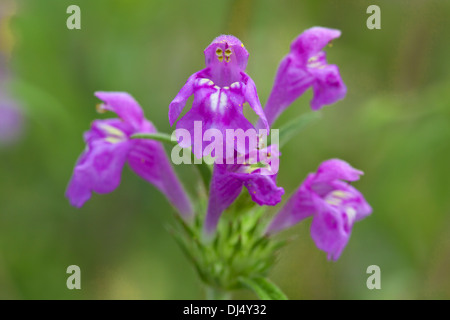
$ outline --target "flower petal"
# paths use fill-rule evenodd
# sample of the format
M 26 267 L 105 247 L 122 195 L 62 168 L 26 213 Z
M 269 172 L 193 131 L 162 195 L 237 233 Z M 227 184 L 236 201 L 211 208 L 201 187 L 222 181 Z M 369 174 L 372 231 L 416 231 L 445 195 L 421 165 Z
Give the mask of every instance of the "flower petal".
M 351 165 L 344 161 L 339 159 L 329 159 L 331 160 L 324 161 L 319 167 L 315 176 L 314 183 L 326 182 L 330 182 L 337 179 L 339 180 L 354 181 L 359 180 L 360 175 L 363 175 L 363 172 L 352 167 Z
M 279 115 L 309 88 L 313 84 L 314 79 L 306 69 L 303 64 L 299 63 L 293 55 L 287 55 L 281 62 L 278 68 L 273 87 L 264 109 L 264 112 L 267 118 L 269 125 L 272 125 Z M 256 127 L 261 128 L 261 120 Z
M 211 181 L 209 199 L 207 213 L 206 215 L 204 228 L 206 235 L 210 235 L 215 232 L 220 217 L 224 210 L 230 206 L 239 195 L 242 189 L 243 182 L 231 175 L 229 173 L 226 168 L 227 165 L 214 165 L 214 169 Z
M 138 175 L 145 180 L 156 186 L 178 210 L 183 217 L 187 220 L 191 218 L 193 213 L 191 204 L 180 182 L 176 176 L 163 147 L 161 143 L 156 141 L 141 139 L 134 139 L 132 147 L 128 155 L 128 162 L 132 170 Z
M 309 68 L 310 73 L 314 76 L 315 80 L 313 83 L 313 89 L 314 95 L 311 101 L 311 108 L 314 110 L 318 110 L 324 105 L 332 104 L 339 100 L 343 99 L 346 95 L 347 89 L 340 75 L 338 67 L 335 65 L 325 65 L 327 66 L 316 68 Z
M 311 226 L 311 236 L 318 248 L 328 253 L 328 259 L 336 261 L 340 256 L 343 250 L 347 244 L 351 233 L 351 225 L 346 227 L 345 225 L 346 221 L 345 218 L 337 208 L 328 204 L 317 196 L 312 198 L 317 209 L 317 213 L 314 217 Z
M 169 106 L 169 121 L 172 127 L 180 115 L 186 103 L 189 98 L 194 92 L 194 87 L 195 81 L 201 74 L 205 72 L 205 69 L 195 73 L 190 76 L 184 85 L 176 96 L 172 101 Z
M 114 118 L 113 119 L 95 120 L 92 122 L 90 130 L 86 131 L 83 135 L 84 140 L 89 147 L 92 143 L 101 139 L 106 139 L 110 142 L 116 142 L 128 140 L 128 138 L 134 131 L 131 126 L 120 119 Z
M 115 112 L 121 119 L 130 125 L 138 131 L 144 118 L 143 112 L 141 107 L 131 95 L 125 92 L 96 92 L 94 95 L 105 103 L 99 108 Z
M 313 179 L 313 174 L 310 174 L 307 178 L 301 185 L 298 189 L 290 198 L 283 208 L 279 212 L 272 221 L 267 230 L 267 234 L 273 234 L 281 231 L 287 228 L 291 227 L 300 222 L 306 218 L 314 214 L 316 211 L 314 204 L 311 197 L 311 193 L 310 186 Z
M 291 44 L 291 53 L 295 54 L 305 65 L 309 59 L 318 53 L 332 40 L 341 36 L 340 30 L 321 27 L 313 27 L 306 30 L 295 39 Z
M 122 169 L 125 163 L 127 154 L 129 150 L 130 146 L 128 142 L 111 143 L 101 139 L 92 142 L 86 149 L 80 157 L 76 165 L 67 189 L 66 194 L 73 206 L 80 207 L 90 198 L 92 190 L 98 193 L 108 193 L 117 188 L 120 183 Z
M 203 152 L 207 144 L 202 142 L 205 135 L 206 130 L 211 129 L 215 129 L 219 131 L 221 135 L 222 141 L 220 141 L 221 145 L 225 148 L 226 144 L 226 132 L 228 129 L 233 130 L 241 129 L 245 131 L 249 129 L 254 129 L 253 125 L 243 116 L 242 103 L 240 106 L 234 98 L 233 94 L 224 91 L 224 89 L 209 89 L 207 88 L 196 91 L 192 108 L 177 122 L 177 129 L 184 129 L 190 132 L 191 141 L 183 140 L 179 145 L 185 148 L 193 146 L 193 152 L 198 159 L 202 158 Z M 243 153 L 246 147 L 238 143 L 235 148 L 239 151 Z M 200 132 L 195 131 L 197 121 L 198 130 L 201 131 L 201 137 L 198 136 Z M 202 144 L 202 148 L 194 146 L 194 143 Z M 216 100 L 220 101 L 216 105 Z M 225 149 L 223 154 L 225 157 Z
M 232 49 L 232 53 L 234 56 L 232 59 L 232 61 L 236 60 L 238 68 L 244 71 L 246 68 L 249 55 L 248 51 L 245 48 L 242 42 L 237 38 L 231 35 L 221 35 L 214 39 L 210 45 L 204 50 L 205 60 L 206 66 L 210 66 L 212 62 L 216 61 L 217 57 L 216 51 L 217 45 L 222 44 L 226 44 L 226 46 Z
M 262 122 L 262 128 L 265 128 L 269 133 L 269 125 L 265 114 L 261 106 L 257 92 L 256 86 L 253 80 L 247 75 L 243 72 L 242 73 L 245 85 L 245 89 L 244 93 L 246 101 L 248 101 L 248 102 L 250 106 L 253 110 L 259 117 L 261 122 Z
M 338 200 L 339 205 L 347 209 L 350 208 L 353 210 L 354 217 L 353 221 L 359 221 L 366 217 L 372 213 L 372 208 L 365 199 L 361 192 L 349 184 L 342 181 L 335 181 L 331 183 L 334 190 L 326 197 L 328 198 L 331 196 L 334 200 Z
M 260 175 L 259 170 L 252 173 L 242 174 L 244 173 L 233 173 L 239 180 L 243 181 L 245 187 L 247 188 L 252 200 L 261 206 L 264 205 L 274 206 L 280 202 L 281 198 L 284 193 L 284 188 L 276 186 L 276 175 L 271 176 L 265 175 Z

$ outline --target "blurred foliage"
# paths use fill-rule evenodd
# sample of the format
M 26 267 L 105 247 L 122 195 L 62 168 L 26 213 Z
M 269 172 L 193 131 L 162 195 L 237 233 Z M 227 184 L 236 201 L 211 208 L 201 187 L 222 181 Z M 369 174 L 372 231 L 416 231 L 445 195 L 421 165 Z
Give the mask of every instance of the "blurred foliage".
M 14 40 L 9 66 L 13 73 L 9 88 L 26 112 L 27 129 L 20 144 L 0 150 L 0 299 L 177 299 L 204 298 L 204 292 L 194 270 L 164 226 L 172 222 L 174 211 L 159 192 L 125 168 L 121 186 L 112 194 L 95 196 L 80 210 L 70 207 L 64 192 L 76 159 L 83 149 L 82 133 L 96 117 L 94 90 L 128 91 L 141 103 L 148 118 L 163 132 L 171 132 L 167 117 L 168 105 L 189 76 L 204 66 L 203 49 L 219 34 L 232 33 L 243 41 L 250 53 L 248 72 L 256 82 L 261 101 L 266 102 L 278 63 L 287 52 L 291 41 L 306 28 L 317 25 L 341 29 L 343 34 L 328 51 L 328 62 L 338 64 L 348 88 L 346 99 L 323 110 L 321 119 L 305 129 L 283 149 L 278 183 L 286 189 L 285 199 L 321 161 L 334 157 L 342 158 L 366 173 L 356 184 L 375 210 L 371 217 L 355 225 L 350 242 L 339 261 L 332 264 L 315 246 L 309 235 L 309 222 L 304 222 L 281 236 L 296 235 L 296 239 L 282 251 L 270 277 L 293 299 L 385 299 L 450 298 L 450 169 L 450 71 L 448 31 L 450 27 L 450 2 L 438 0 L 359 1 L 343 0 L 303 1 L 236 0 L 232 1 L 44 0 L 17 0 L 15 13 L 10 21 Z M 309 110 L 310 91 L 281 115 L 276 127 Z M 66 268 L 73 263 L 81 267 L 82 290 L 66 289 Z M 176 169 L 191 194 L 195 194 L 199 178 L 193 167 L 181 166 Z M 382 30 L 368 30 L 366 8 L 370 3 L 381 6 Z M 81 7 L 82 30 L 66 29 L 67 7 L 75 3 Z M 382 289 L 370 291 L 366 288 L 367 266 L 380 265 Z M 255 298 L 243 290 L 235 298 Z

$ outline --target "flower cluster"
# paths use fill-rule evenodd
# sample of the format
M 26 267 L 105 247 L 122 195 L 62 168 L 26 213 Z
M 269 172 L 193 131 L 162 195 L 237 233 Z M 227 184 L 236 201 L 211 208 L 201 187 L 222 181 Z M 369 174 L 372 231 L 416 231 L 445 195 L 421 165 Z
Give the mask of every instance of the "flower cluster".
M 221 148 L 228 143 L 233 143 L 231 151 L 216 153 L 210 174 L 207 206 L 204 214 L 192 210 L 203 206 L 191 202 L 178 179 L 160 142 L 152 139 L 157 130 L 144 116 L 141 107 L 129 94 L 117 92 L 97 92 L 96 96 L 104 102 L 97 107 L 99 111 L 114 111 L 119 118 L 96 120 L 84 136 L 86 148 L 77 162 L 66 193 L 72 205 L 80 208 L 91 196 L 92 192 L 103 193 L 111 192 L 119 185 L 122 169 L 127 162 L 135 173 L 155 186 L 167 197 L 183 218 L 183 224 L 190 234 L 195 234 L 191 227 L 200 221 L 201 238 L 207 241 L 220 232 L 219 222 L 222 215 L 240 196 L 246 195 L 248 200 L 260 206 L 274 206 L 282 201 L 284 189 L 276 184 L 280 153 L 276 139 L 272 139 L 268 146 L 266 142 L 270 127 L 281 113 L 309 88 L 313 90 L 311 109 L 316 111 L 343 98 L 346 94 L 346 87 L 341 78 L 338 67 L 327 63 L 324 48 L 332 40 L 340 36 L 340 31 L 321 27 L 315 27 L 305 31 L 292 42 L 289 54 L 284 57 L 277 71 L 274 84 L 266 105 L 262 108 L 254 81 L 245 71 L 249 54 L 240 40 L 230 35 L 223 35 L 216 38 L 204 51 L 206 68 L 191 75 L 169 106 L 169 123 L 176 126 L 177 141 L 182 148 L 191 148 L 195 156 L 200 159 L 211 151 L 207 147 L 195 148 L 193 139 L 187 139 L 177 131 L 189 132 L 188 138 L 198 135 L 196 123 L 201 123 L 201 135 L 207 135 L 207 130 L 216 129 L 223 138 L 229 130 L 245 132 L 258 129 L 262 130 L 263 134 L 256 134 L 256 143 L 251 143 L 244 139 L 219 141 Z M 315 173 L 311 173 L 268 225 L 262 228 L 260 240 L 252 241 L 240 234 L 224 250 L 229 253 L 228 262 L 236 258 L 236 245 L 250 255 L 260 249 L 265 252 L 267 238 L 278 232 L 294 225 L 312 216 L 311 235 L 318 248 L 328 253 L 328 259 L 335 260 L 339 258 L 347 243 L 354 223 L 370 214 L 372 210 L 360 192 L 347 182 L 357 181 L 363 173 L 342 160 L 332 159 L 322 162 Z M 253 125 L 243 114 L 243 104 L 248 103 L 260 119 Z M 253 221 L 242 230 L 250 234 L 261 227 L 259 219 L 247 219 Z M 193 95 L 192 108 L 180 118 L 188 98 Z M 211 250 L 194 243 L 200 255 Z M 202 279 L 209 279 L 202 268 L 197 266 Z M 222 271 L 223 265 L 206 268 Z M 197 265 L 199 259 L 192 257 Z M 249 193 L 242 192 L 244 186 Z M 210 260 L 207 252 L 205 260 Z M 144 134 L 150 134 L 147 140 Z
M 91 129 L 84 134 L 84 139 L 87 147 L 78 160 L 67 189 L 66 194 L 73 206 L 80 207 L 91 197 L 92 191 L 99 193 L 108 193 L 117 188 L 120 183 L 122 169 L 127 162 L 135 173 L 155 186 L 166 196 L 184 218 L 189 219 L 193 214 L 191 203 L 181 184 L 177 178 L 161 143 L 155 141 L 140 139 L 130 139 L 134 133 L 155 133 L 156 129 L 152 123 L 144 118 L 143 111 L 137 102 L 128 93 L 114 92 L 97 92 L 96 96 L 104 102 L 97 107 L 99 112 L 114 111 L 120 118 L 97 120 L 92 123 Z

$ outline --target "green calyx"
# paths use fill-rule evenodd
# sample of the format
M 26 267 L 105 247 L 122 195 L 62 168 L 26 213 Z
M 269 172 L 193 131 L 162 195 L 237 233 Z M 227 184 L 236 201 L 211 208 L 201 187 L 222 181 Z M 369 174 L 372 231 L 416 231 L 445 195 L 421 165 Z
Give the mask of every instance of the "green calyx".
M 263 207 L 255 206 L 246 190 L 229 209 L 225 211 L 220 220 L 217 230 L 212 239 L 205 239 L 203 232 L 203 214 L 197 214 L 192 224 L 188 224 L 178 217 L 177 228 L 170 230 L 172 234 L 188 258 L 193 264 L 202 281 L 210 288 L 225 292 L 245 288 L 252 289 L 261 298 L 267 298 L 267 296 L 262 296 L 253 288 L 249 285 L 266 278 L 270 267 L 274 264 L 277 252 L 286 242 L 273 239 L 264 234 L 266 226 L 263 215 L 265 211 Z M 204 208 L 198 208 L 200 212 L 205 212 Z

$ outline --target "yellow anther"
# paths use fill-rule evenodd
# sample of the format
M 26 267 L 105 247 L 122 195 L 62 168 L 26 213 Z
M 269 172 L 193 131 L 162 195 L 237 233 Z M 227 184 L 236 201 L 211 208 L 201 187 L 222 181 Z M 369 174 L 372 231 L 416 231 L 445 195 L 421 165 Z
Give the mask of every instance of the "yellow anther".
M 96 104 L 96 109 L 97 113 L 106 113 L 106 111 L 104 107 L 104 104 L 100 103 L 98 104 Z
M 230 56 L 232 53 L 231 48 L 230 50 L 229 48 L 225 50 L 225 56 Z
M 228 56 L 225 56 L 225 60 L 226 62 L 230 62 L 231 60 L 232 59 Z
M 218 56 L 218 59 L 221 63 L 223 60 L 223 56 Z
M 217 48 L 216 50 L 216 54 L 217 56 L 221 56 L 223 52 L 221 48 Z

